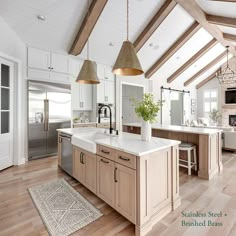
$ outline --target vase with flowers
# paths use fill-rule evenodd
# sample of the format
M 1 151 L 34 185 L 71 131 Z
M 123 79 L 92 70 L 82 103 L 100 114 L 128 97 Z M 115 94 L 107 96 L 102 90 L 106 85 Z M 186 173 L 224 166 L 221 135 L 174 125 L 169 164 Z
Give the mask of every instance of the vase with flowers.
M 132 99 L 134 107 L 135 107 L 135 111 L 138 117 L 142 118 L 143 122 L 141 128 L 141 139 L 144 141 L 148 141 L 150 140 L 152 135 L 151 128 L 151 123 L 155 122 L 157 118 L 157 115 L 160 109 L 161 103 L 160 101 L 156 102 L 155 103 L 153 94 L 149 93 L 144 93 L 143 98 L 144 99 L 140 102 L 134 99 Z

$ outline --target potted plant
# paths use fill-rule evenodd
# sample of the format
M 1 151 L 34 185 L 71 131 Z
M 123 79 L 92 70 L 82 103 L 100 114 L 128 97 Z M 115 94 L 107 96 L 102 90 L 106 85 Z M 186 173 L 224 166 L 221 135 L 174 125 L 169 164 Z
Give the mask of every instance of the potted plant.
M 151 123 L 155 122 L 156 120 L 157 113 L 158 113 L 160 109 L 161 103 L 160 101 L 156 102 L 155 103 L 153 94 L 149 93 L 144 93 L 143 98 L 144 99 L 140 102 L 134 99 L 132 99 L 134 107 L 135 107 L 135 111 L 138 117 L 142 118 L 143 122 L 141 128 L 141 136 L 142 140 L 147 141 L 151 139 L 151 134 L 152 136 L 151 129 Z
M 214 110 L 213 108 L 209 114 L 210 119 L 212 120 L 215 125 L 216 125 L 219 119 L 222 115 L 221 114 L 218 110 L 214 108 Z

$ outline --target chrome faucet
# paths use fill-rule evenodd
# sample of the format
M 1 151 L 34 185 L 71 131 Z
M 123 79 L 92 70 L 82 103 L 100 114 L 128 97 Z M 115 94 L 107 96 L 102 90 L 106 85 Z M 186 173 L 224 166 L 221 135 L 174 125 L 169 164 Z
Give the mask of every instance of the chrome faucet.
M 111 114 L 109 114 L 110 118 L 110 126 L 109 131 L 110 129 L 110 134 L 112 134 L 112 129 L 113 131 L 112 124 L 112 116 L 111 107 L 109 105 L 101 104 L 101 105 L 98 110 L 98 123 L 101 123 L 101 116 L 100 118 L 101 110 L 105 107 L 107 107 L 109 109 L 109 113 Z

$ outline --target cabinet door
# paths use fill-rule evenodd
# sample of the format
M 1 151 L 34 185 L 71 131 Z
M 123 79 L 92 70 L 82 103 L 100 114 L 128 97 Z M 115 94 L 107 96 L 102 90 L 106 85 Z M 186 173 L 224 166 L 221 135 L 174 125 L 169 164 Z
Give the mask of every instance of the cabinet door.
M 73 177 L 79 181 L 80 182 L 84 184 L 85 182 L 85 160 L 83 152 L 82 153 L 81 149 L 73 147 Z
M 114 82 L 112 81 L 105 81 L 105 97 L 106 95 L 105 102 L 108 103 L 114 103 L 115 99 L 115 91 Z
M 38 49 L 32 48 L 28 48 L 28 67 L 40 69 L 46 70 L 50 70 L 50 52 Z
M 96 85 L 97 87 L 97 103 L 105 103 L 105 90 L 104 86 L 105 82 L 104 80 L 100 80 L 100 84 Z
M 115 191 L 114 172 L 114 166 L 115 166 L 114 162 L 105 158 L 103 158 L 99 156 L 97 156 L 97 195 L 102 199 L 108 204 L 113 207 L 115 207 Z
M 71 102 L 72 110 L 80 110 L 80 104 L 81 106 L 80 97 L 80 85 L 77 83 L 76 83 L 74 78 L 72 76 L 71 81 Z
M 85 168 L 85 186 L 90 190 L 96 194 L 96 170 L 96 155 L 89 153 L 86 152 L 84 156 Z
M 115 200 L 115 209 L 128 219 L 133 223 L 135 223 L 136 219 L 135 220 L 136 211 L 135 213 L 136 205 L 136 193 L 135 189 L 136 185 L 136 171 L 127 167 L 124 166 L 116 163 L 115 166 L 115 191 L 116 195 Z
M 92 85 L 86 84 L 81 84 L 79 85 L 80 87 L 80 100 L 81 110 L 92 110 L 92 99 L 93 94 Z
M 63 55 L 55 53 L 51 53 L 51 71 L 62 73 L 68 73 L 68 57 L 65 55 Z

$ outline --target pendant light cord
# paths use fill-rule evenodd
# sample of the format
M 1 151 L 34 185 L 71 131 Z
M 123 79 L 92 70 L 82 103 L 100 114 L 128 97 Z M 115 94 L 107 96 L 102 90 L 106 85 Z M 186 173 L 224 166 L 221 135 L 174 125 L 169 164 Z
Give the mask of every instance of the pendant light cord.
M 229 50 L 228 49 L 228 45 L 227 47 L 227 67 L 226 68 L 230 67 L 228 65 L 228 54 Z
M 129 0 L 127 0 L 127 42 L 129 38 Z
M 87 2 L 87 35 L 89 32 L 88 28 L 89 24 L 89 0 Z M 89 38 L 88 36 L 87 45 L 87 60 L 89 60 Z

